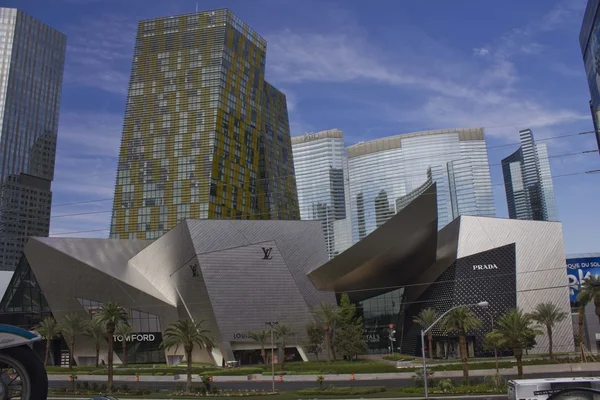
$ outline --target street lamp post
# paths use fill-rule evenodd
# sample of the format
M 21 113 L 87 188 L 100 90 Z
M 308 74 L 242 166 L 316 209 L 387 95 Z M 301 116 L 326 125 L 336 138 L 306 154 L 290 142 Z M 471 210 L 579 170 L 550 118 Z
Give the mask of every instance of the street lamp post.
M 274 326 L 278 324 L 278 322 L 276 321 L 269 321 L 265 323 L 270 326 L 271 336 L 271 359 L 272 379 L 272 393 L 275 393 L 275 386 L 274 367 L 274 336 L 273 334 Z
M 483 308 L 487 308 L 489 304 L 486 300 L 478 303 L 461 305 L 455 306 L 449 309 L 445 312 L 433 322 L 430 326 L 425 329 L 421 330 L 422 357 L 423 372 L 424 386 L 424 391 L 425 399 L 428 399 L 428 381 L 426 360 L 425 353 L 425 334 L 430 330 L 444 317 L 451 311 L 458 308 L 471 306 L 475 306 Z

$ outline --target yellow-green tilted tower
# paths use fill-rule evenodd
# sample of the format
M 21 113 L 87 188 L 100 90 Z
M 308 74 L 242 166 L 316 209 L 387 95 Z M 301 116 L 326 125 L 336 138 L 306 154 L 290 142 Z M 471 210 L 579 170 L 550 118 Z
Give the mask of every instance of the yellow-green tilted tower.
M 265 81 L 266 41 L 227 9 L 140 21 L 138 28 L 129 86 L 116 181 L 111 230 L 111 238 L 156 239 L 183 219 L 299 219 L 299 214 L 286 101 L 285 95 Z

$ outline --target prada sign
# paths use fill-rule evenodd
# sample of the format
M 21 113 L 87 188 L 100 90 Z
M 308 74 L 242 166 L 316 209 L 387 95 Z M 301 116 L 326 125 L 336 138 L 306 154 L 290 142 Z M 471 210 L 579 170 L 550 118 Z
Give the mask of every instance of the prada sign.
M 498 269 L 498 266 L 495 264 L 481 264 L 477 265 L 473 265 L 472 268 L 474 270 L 485 270 Z

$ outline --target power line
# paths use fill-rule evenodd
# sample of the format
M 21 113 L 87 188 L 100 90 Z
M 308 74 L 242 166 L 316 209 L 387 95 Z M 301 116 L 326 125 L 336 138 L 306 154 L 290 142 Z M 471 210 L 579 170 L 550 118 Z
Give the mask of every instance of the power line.
M 593 131 L 586 131 L 569 134 L 560 135 L 534 140 L 537 142 L 554 140 L 594 133 L 596 132 L 592 130 Z M 66 180 L 88 179 L 94 177 L 112 175 L 116 175 L 117 171 L 114 171 L 109 173 L 91 174 L 63 178 L 55 180 L 58 182 L 63 179 Z M 485 147 L 486 151 L 494 149 L 513 146 L 522 144 L 519 142 L 514 142 L 500 145 L 488 146 Z M 152 139 L 157 137 L 166 138 L 165 135 L 156 134 L 147 136 L 137 139 L 129 139 L 130 143 L 136 140 L 143 140 Z M 190 157 L 206 156 L 215 155 L 204 148 L 203 151 L 195 155 L 191 155 Z M 188 138 L 176 142 L 184 144 L 195 142 L 197 139 Z M 410 160 L 425 159 L 431 157 L 425 156 L 421 157 L 411 157 Z M 204 136 L 203 140 L 214 140 L 214 142 L 222 142 L 224 141 L 217 138 L 213 139 L 207 139 Z M 166 152 L 167 143 L 165 142 L 165 148 L 164 152 Z M 160 161 L 163 157 L 155 159 Z M 233 152 L 229 152 L 230 156 Z
M 65 214 L 53 215 L 49 217 L 50 219 L 59 218 L 75 217 L 80 216 L 110 213 L 114 210 L 111 209 L 109 210 L 104 210 Z M 584 172 L 580 172 L 558 175 L 552 177 L 554 178 L 559 178 L 580 175 L 585 175 L 589 173 L 589 170 Z M 0 211 L 0 214 L 6 214 L 11 215 L 11 213 L 18 214 L 28 209 L 16 209 Z M 274 194 L 281 194 L 285 195 L 286 191 L 271 191 L 273 192 L 257 195 L 251 195 L 251 197 L 257 197 L 261 196 L 268 197 Z M 35 221 L 40 219 L 41 217 L 33 216 L 28 218 L 18 218 L 18 222 L 27 221 Z M 276 211 L 268 211 L 252 214 L 254 216 L 260 216 L 279 213 Z M 64 204 L 85 204 L 95 202 L 92 200 L 88 200 L 88 201 L 68 203 Z M 490 186 L 504 186 L 504 183 L 499 183 L 497 184 L 493 184 Z M 434 195 L 438 194 L 432 194 L 424 193 L 419 196 Z M 167 207 L 170 205 L 159 205 L 155 207 Z M 181 203 L 187 205 L 188 203 Z
M 102 214 L 110 213 L 114 210 L 110 209 L 111 210 L 104 210 L 85 212 L 66 214 L 53 215 L 49 217 L 50 219 L 59 218 L 77 217 L 80 216 Z M 250 214 L 250 216 L 259 217 L 266 216 L 264 215 L 276 216 L 289 213 L 289 211 L 266 210 L 259 213 Z M 586 175 L 588 171 L 580 172 L 558 175 L 554 176 L 553 178 L 558 178 L 575 176 L 580 175 Z M 19 235 L 13 236 L 0 234 L 0 239 L 10 239 L 27 238 L 32 235 Z M 30 221 L 37 221 L 41 218 L 37 216 L 33 216 L 28 218 L 16 218 L 17 222 Z M 275 191 L 273 192 L 264 194 L 260 194 L 260 196 L 268 197 L 274 194 L 281 194 L 285 195 L 286 191 Z M 93 232 L 109 230 L 111 229 L 103 229 L 97 230 L 76 232 L 56 233 L 59 234 L 65 234 L 76 233 Z M 10 213 L 19 214 L 18 209 L 16 209 L 7 213 L 10 220 Z M 497 184 L 493 184 L 490 186 L 504 186 L 503 182 Z M 91 203 L 94 201 L 89 200 L 81 202 L 81 204 Z M 419 196 L 434 195 L 438 194 L 434 194 L 424 193 Z M 321 221 L 321 218 L 314 218 L 313 221 Z M 74 202 L 72 203 L 64 203 L 67 204 L 80 204 L 79 202 Z M 225 219 L 235 219 L 233 218 L 222 218 Z M 163 205 L 163 207 L 168 207 L 168 205 Z M 186 205 L 190 203 L 182 203 Z M 134 226 L 137 223 L 133 222 Z M 50 236 L 55 235 L 51 233 Z M 155 207 L 161 207 L 160 205 Z M 257 197 L 258 195 L 253 195 Z
M 53 204 L 52 208 L 56 207 L 69 206 L 84 204 L 97 203 L 107 201 L 114 201 L 114 197 L 112 198 L 108 198 L 85 200 L 65 203 L 57 204 Z M 548 157 L 551 158 L 560 158 L 573 156 L 585 154 L 591 154 L 596 152 L 596 150 L 584 150 L 584 151 L 569 153 L 554 155 Z M 298 173 L 293 175 L 289 175 L 276 178 L 265 178 L 253 180 L 256 181 L 273 180 L 293 176 L 298 176 Z M 600 172 L 600 170 L 592 170 L 583 172 L 580 174 L 590 174 Z M 31 209 L 36 210 L 40 207 L 33 207 L 31 208 L 15 208 L 17 211 Z M 403 175 L 403 177 L 421 177 L 425 174 L 416 174 L 414 175 Z M 565 176 L 571 176 L 571 174 L 567 174 L 565 175 L 557 175 L 551 176 L 554 178 Z M 495 164 L 488 164 L 491 166 L 501 166 L 500 162 Z M 502 186 L 505 184 L 501 183 L 502 184 L 492 184 L 492 186 Z

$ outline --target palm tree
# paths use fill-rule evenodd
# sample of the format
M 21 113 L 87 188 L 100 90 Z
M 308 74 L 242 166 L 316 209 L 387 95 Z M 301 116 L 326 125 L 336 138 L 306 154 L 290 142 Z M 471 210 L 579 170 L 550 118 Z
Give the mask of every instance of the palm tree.
M 214 343 L 210 331 L 203 329 L 202 325 L 205 321 L 192 321 L 188 319 L 184 319 L 168 326 L 164 332 L 161 347 L 167 351 L 175 346 L 175 352 L 182 345 L 187 362 L 187 378 L 186 393 L 190 394 L 192 385 L 192 353 L 195 346 L 210 351 L 214 348 Z
M 115 333 L 118 336 L 123 336 L 122 345 L 122 354 L 121 358 L 123 365 L 127 365 L 127 338 L 134 332 L 128 322 L 125 323 L 121 322 L 116 326 Z
M 532 347 L 532 343 L 535 344 L 535 336 L 542 334 L 542 332 L 533 328 L 533 318 L 528 314 L 524 313 L 520 310 L 511 310 L 504 314 L 499 320 L 496 328 L 490 334 L 498 341 L 499 345 L 512 351 L 517 363 L 518 373 L 519 378 L 523 378 L 523 369 L 522 360 L 523 350 Z
M 498 356 L 498 352 L 503 346 L 501 338 L 492 331 L 487 333 L 484 337 L 484 346 L 486 349 L 490 349 L 494 350 L 496 375 L 495 376 L 496 386 L 499 387 L 500 383 L 499 363 Z
M 442 323 L 442 328 L 449 332 L 457 333 L 459 337 L 459 352 L 461 357 L 463 373 L 463 378 L 467 383 L 469 375 L 467 357 L 467 344 L 466 335 L 468 331 L 480 328 L 482 324 L 479 318 L 468 307 L 465 306 L 453 309 L 447 314 Z
M 275 336 L 280 340 L 282 351 L 282 356 L 280 361 L 280 365 L 281 371 L 284 371 L 285 355 L 286 343 L 287 339 L 295 335 L 290 326 L 284 323 L 279 323 L 281 324 L 276 325 L 274 331 Z
M 334 333 L 338 317 L 337 306 L 329 302 L 323 302 L 318 305 L 313 312 L 315 316 L 322 326 L 324 333 L 328 359 L 329 362 L 335 359 L 335 352 L 332 345 L 333 343 L 333 333 Z
M 98 312 L 97 317 L 102 324 L 104 324 L 108 341 L 108 369 L 107 373 L 108 377 L 108 387 L 109 393 L 112 392 L 113 387 L 113 383 L 114 337 L 117 325 L 127 323 L 128 319 L 128 312 L 122 307 L 116 303 L 109 302 L 104 304 L 103 303 L 101 310 Z
M 95 343 L 95 365 L 97 369 L 99 366 L 99 362 L 100 344 L 102 339 L 105 338 L 106 331 L 105 330 L 105 325 L 98 319 L 100 318 L 95 317 L 86 325 L 83 334 L 93 339 Z
M 430 327 L 437 320 L 438 314 L 436 310 L 432 308 L 426 308 L 421 311 L 417 316 L 413 318 L 413 322 L 422 327 L 422 329 L 426 329 Z M 433 334 L 431 330 L 427 331 L 429 354 L 429 358 L 433 359 Z
M 597 276 L 590 276 L 586 279 L 585 279 L 581 285 L 581 288 L 577 296 L 577 300 L 582 303 L 587 304 L 593 302 L 595 306 L 595 313 L 600 320 L 600 276 L 596 275 Z
M 82 333 L 84 329 L 85 325 L 84 321 L 78 313 L 73 312 L 64 316 L 63 320 L 59 324 L 60 330 L 63 336 L 67 342 L 70 346 L 71 355 L 69 359 L 69 368 L 72 370 L 75 353 L 76 336 Z
M 60 335 L 60 328 L 58 324 L 54 318 L 50 317 L 46 317 L 35 329 L 39 334 L 46 342 L 45 349 L 44 366 L 47 366 L 48 362 L 51 341 Z
M 553 359 L 553 342 L 552 331 L 555 324 L 564 320 L 568 314 L 562 311 L 554 304 L 549 302 L 547 303 L 538 303 L 533 313 L 531 313 L 531 318 L 540 325 L 545 326 L 548 338 L 549 359 Z
M 259 331 L 249 332 L 248 334 L 249 338 L 259 343 L 261 348 L 261 356 L 265 365 L 267 364 L 267 361 L 265 347 L 266 342 L 269 340 L 270 335 L 270 331 L 266 330 L 261 330 L 263 331 Z

